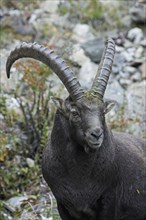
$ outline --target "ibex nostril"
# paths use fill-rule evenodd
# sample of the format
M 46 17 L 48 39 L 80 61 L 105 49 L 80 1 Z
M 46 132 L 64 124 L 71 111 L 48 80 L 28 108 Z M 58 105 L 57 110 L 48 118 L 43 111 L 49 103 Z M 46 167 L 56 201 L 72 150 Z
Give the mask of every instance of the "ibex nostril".
M 91 132 L 90 135 L 95 138 L 98 139 L 102 134 L 102 130 L 101 129 L 97 129 L 97 130 Z
M 96 133 L 94 131 L 93 133 L 92 131 L 91 136 L 96 137 L 97 137 Z

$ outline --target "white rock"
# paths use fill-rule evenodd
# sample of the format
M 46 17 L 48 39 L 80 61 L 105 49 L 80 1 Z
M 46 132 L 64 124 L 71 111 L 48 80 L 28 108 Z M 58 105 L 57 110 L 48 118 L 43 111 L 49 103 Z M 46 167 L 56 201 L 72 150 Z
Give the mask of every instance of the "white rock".
M 21 207 L 21 205 L 23 201 L 28 199 L 28 197 L 26 196 L 18 196 L 10 198 L 7 202 L 11 205 L 12 205 L 12 207 L 20 209 Z
M 84 43 L 88 40 L 92 40 L 94 38 L 94 34 L 93 36 L 90 26 L 86 24 L 78 24 L 74 27 L 73 32 L 73 34 L 72 39 L 79 43 Z
M 30 158 L 26 158 L 26 161 L 29 167 L 31 168 L 35 166 L 35 164 L 34 160 L 33 160 Z
M 44 10 L 46 12 L 51 13 L 55 13 L 58 9 L 58 4 L 61 2 L 58 0 L 53 0 L 55 1 L 51 0 L 45 0 L 47 1 L 42 1 L 41 6 L 40 4 L 40 8 Z
M 6 103 L 7 107 L 11 109 L 12 108 L 16 108 L 14 107 L 18 108 L 20 107 L 20 106 L 16 98 L 12 97 L 10 97 L 6 99 Z
M 134 82 L 141 81 L 142 78 L 140 72 L 136 72 L 135 74 L 131 76 L 131 80 Z
M 116 52 L 121 52 L 125 50 L 124 47 L 118 46 L 116 44 L 115 50 L 116 48 Z
M 80 70 L 78 78 L 81 84 L 84 88 L 88 88 L 88 89 L 90 88 L 92 84 L 98 69 L 98 65 L 90 61 L 85 63 L 84 63 Z
M 18 103 L 17 99 L 11 96 L 12 95 L 5 94 L 0 95 L 6 99 L 6 107 L 10 112 L 10 110 L 14 110 L 15 112 L 16 113 L 20 115 L 22 114 L 19 103 Z
M 40 20 L 41 19 L 44 12 L 44 10 L 42 9 L 35 9 L 31 15 L 30 19 L 29 19 L 28 23 L 34 25 L 32 26 L 36 27 L 37 30 L 37 24 L 38 20 Z
M 136 51 L 134 56 L 136 57 L 134 58 L 139 58 L 143 57 L 144 48 L 141 46 L 139 47 L 138 47 Z
M 142 1 L 142 0 L 141 1 L 141 3 L 137 3 L 132 7 L 130 8 L 129 13 L 130 11 L 131 20 L 137 23 L 142 24 L 142 22 L 144 26 L 146 19 L 146 7 L 145 0 Z M 143 1 L 143 5 L 142 3 Z
M 127 117 L 132 121 L 131 125 L 129 125 L 128 131 L 133 133 L 136 135 L 141 135 L 145 136 L 146 126 L 146 80 L 143 80 L 143 81 L 132 84 L 128 87 L 126 94 L 127 99 L 126 112 Z
M 125 66 L 124 68 L 124 72 L 127 72 L 131 74 L 135 73 L 137 70 L 137 69 L 131 66 Z
M 4 120 L 4 116 L 0 113 L 0 119 L 1 121 Z
M 146 79 L 146 58 L 141 65 L 140 68 L 142 79 Z
M 134 54 L 136 50 L 136 48 L 134 47 L 130 47 L 132 48 L 127 48 L 127 52 L 133 55 L 134 55 Z
M 140 45 L 144 47 L 146 47 L 146 37 L 141 41 Z
M 124 47 L 125 48 L 129 48 L 133 47 L 133 43 L 130 41 L 126 39 L 125 38 Z
M 29 18 L 29 22 L 27 23 L 31 24 L 35 23 L 36 19 L 37 19 L 37 15 L 36 14 L 32 14 L 30 20 Z
M 125 61 L 130 62 L 133 60 L 133 55 L 132 55 L 126 51 L 124 51 L 120 54 L 124 57 Z
M 14 10 L 9 10 L 9 15 L 12 16 L 20 16 L 21 15 L 21 11 L 16 9 L 15 10 L 13 9 Z
M 20 218 L 17 220 L 39 220 L 40 219 L 36 214 L 34 211 L 29 211 L 25 209 L 24 209 L 22 213 L 21 214 Z
M 45 216 L 41 215 L 39 216 L 41 216 L 41 220 L 53 220 L 53 218 L 52 217 L 46 218 Z
M 123 104 L 125 99 L 124 98 L 124 90 L 121 86 L 117 81 L 115 81 L 112 83 L 107 85 L 107 88 L 105 92 L 105 98 L 110 99 L 112 99 L 116 101 L 120 104 Z
M 119 71 L 120 78 L 127 79 L 131 76 L 130 75 L 129 72 L 125 71 Z
M 143 82 L 138 82 L 130 85 L 127 89 L 126 94 L 128 102 L 127 107 L 127 113 L 131 119 L 138 118 L 140 118 L 142 120 L 144 115 L 146 114 L 146 80 L 141 81 Z
M 90 58 L 85 55 L 84 50 L 78 45 L 80 44 L 78 44 L 74 46 L 73 49 L 72 54 L 69 58 L 70 60 L 76 63 L 80 66 L 82 66 L 84 63 L 89 62 L 90 62 Z
M 117 66 L 113 66 L 112 69 L 112 73 L 116 75 L 119 73 L 119 68 Z
M 124 78 L 126 79 L 122 78 L 121 78 L 119 81 L 122 86 L 125 87 L 126 87 L 131 84 L 131 80 L 129 79 Z
M 134 28 L 129 31 L 127 36 L 129 40 L 133 41 L 135 44 L 140 44 L 140 43 L 144 36 L 143 31 L 139 28 L 136 27 Z

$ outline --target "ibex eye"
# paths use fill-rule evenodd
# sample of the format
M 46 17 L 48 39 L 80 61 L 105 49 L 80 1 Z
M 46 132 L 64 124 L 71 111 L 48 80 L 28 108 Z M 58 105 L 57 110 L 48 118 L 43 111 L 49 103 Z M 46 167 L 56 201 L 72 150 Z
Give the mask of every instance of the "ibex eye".
M 78 113 L 76 109 L 72 109 L 71 112 L 73 116 L 78 116 Z

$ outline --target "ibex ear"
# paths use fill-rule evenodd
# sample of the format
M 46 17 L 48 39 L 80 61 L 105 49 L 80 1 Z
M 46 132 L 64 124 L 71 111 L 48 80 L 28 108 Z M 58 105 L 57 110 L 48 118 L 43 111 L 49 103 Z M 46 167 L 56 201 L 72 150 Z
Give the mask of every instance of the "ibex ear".
M 109 112 L 117 103 L 116 101 L 112 100 L 106 100 L 104 103 L 104 112 L 105 114 Z
M 64 100 L 60 98 L 56 97 L 51 97 L 51 99 L 59 111 L 64 114 L 65 110 L 64 104 Z

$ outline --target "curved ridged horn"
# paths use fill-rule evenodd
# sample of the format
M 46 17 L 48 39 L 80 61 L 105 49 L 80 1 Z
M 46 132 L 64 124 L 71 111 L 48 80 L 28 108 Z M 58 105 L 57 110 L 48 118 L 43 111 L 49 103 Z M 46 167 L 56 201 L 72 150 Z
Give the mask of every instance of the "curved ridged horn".
M 17 60 L 21 58 L 27 57 L 35 59 L 40 61 L 50 67 L 57 75 L 63 83 L 70 95 L 73 100 L 76 101 L 82 98 L 84 94 L 84 92 L 80 84 L 77 79 L 73 74 L 72 70 L 68 67 L 64 61 L 51 50 L 44 46 L 40 45 L 37 43 L 26 43 L 24 42 L 18 47 L 13 50 L 9 56 L 7 60 L 6 67 L 7 76 L 9 79 L 10 75 L 10 70 L 13 63 Z
M 113 59 L 114 61 L 115 47 L 115 43 L 113 39 L 108 39 L 106 45 L 106 47 L 103 53 L 99 66 L 97 74 L 95 78 L 91 89 L 91 93 L 92 93 L 96 95 L 102 100 L 104 95 L 105 91 L 109 78 L 112 69 Z

